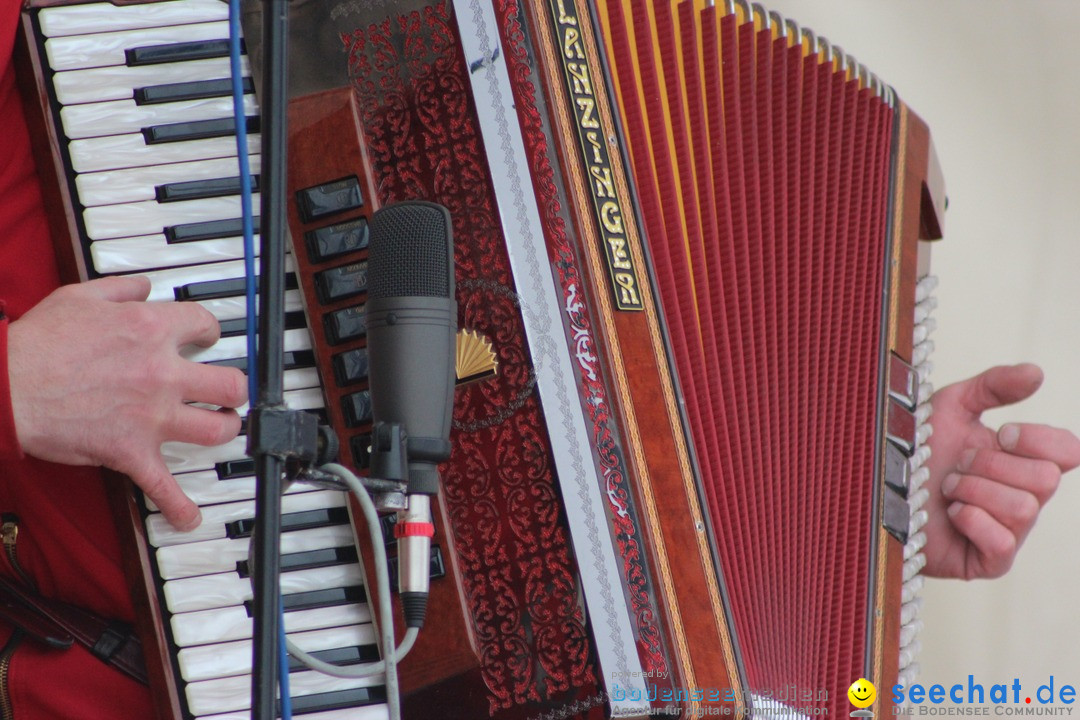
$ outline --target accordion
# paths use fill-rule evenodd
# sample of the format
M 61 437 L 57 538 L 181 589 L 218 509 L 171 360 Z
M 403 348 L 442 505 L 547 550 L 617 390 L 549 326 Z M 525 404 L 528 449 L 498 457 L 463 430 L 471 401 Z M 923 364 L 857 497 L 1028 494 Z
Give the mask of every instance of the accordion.
M 859 677 L 878 685 L 874 714 L 890 714 L 889 687 L 915 668 L 923 492 L 933 278 L 929 274 L 929 242 L 942 236 L 944 189 L 927 128 L 878 77 L 807 29 L 755 5 L 694 0 L 413 0 L 297 3 L 293 55 L 301 66 L 289 106 L 289 190 L 354 186 L 359 200 L 315 219 L 289 207 L 292 249 L 286 384 L 290 406 L 321 411 L 342 437 L 343 462 L 363 472 L 371 439 L 364 372 L 339 373 L 343 354 L 363 364 L 367 220 L 377 208 L 406 199 L 439 202 L 452 213 L 460 328 L 451 458 L 441 467 L 428 622 L 400 671 L 406 717 L 555 719 L 726 714 L 837 716 L 851 711 L 845 691 Z M 128 4 L 31 2 L 23 21 L 24 86 L 33 104 L 59 253 L 71 281 L 121 272 L 150 275 L 153 300 L 202 302 L 226 325 L 241 319 L 233 107 L 223 87 L 226 7 L 215 0 Z M 137 493 L 117 496 L 118 517 L 133 549 L 132 575 L 161 718 L 247 718 L 251 669 L 245 535 L 233 531 L 251 517 L 252 471 L 240 441 L 223 448 L 163 447 L 177 480 L 203 506 L 204 528 L 178 537 Z M 360 662 L 375 636 L 361 583 L 374 551 L 350 526 L 347 503 L 337 492 L 296 490 L 284 497 L 286 629 L 313 650 Z M 303 713 L 317 719 L 384 717 L 379 684 L 315 678 L 298 667 L 291 686 Z M 227 338 L 196 359 L 235 363 L 247 352 Z M 247 128 L 258 133 L 258 102 L 249 96 Z M 312 605 L 324 581 L 341 593 Z

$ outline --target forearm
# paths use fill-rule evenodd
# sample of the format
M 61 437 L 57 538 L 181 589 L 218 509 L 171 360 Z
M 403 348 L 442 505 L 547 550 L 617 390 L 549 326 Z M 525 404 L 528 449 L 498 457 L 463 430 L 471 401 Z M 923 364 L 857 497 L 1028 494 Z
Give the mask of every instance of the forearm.
M 11 402 L 8 362 L 8 332 L 9 320 L 3 312 L 3 303 L 0 301 L 0 462 L 19 459 L 23 456 L 22 450 L 17 437 Z

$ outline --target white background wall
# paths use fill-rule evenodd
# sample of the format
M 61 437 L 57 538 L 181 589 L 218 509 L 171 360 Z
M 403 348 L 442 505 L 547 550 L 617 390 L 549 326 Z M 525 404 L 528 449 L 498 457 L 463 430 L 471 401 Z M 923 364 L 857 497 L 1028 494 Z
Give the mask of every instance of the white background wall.
M 1076 359 L 1080 345 L 1080 157 L 1080 2 L 1069 0 L 767 0 L 764 4 L 833 40 L 893 86 L 930 127 L 944 171 L 949 199 L 945 241 L 934 250 L 933 266 L 940 279 L 934 386 L 972 375 L 991 365 L 1029 360 L 1043 365 L 1047 378 L 1042 390 L 1027 403 L 986 416 L 995 427 L 1008 420 L 1048 422 L 1080 433 L 1080 379 Z M 1080 473 L 1069 474 L 1026 543 L 1010 575 L 995 581 L 929 581 L 925 592 L 922 673 L 924 684 L 965 682 L 969 673 L 985 686 L 1018 678 L 1030 692 L 1055 674 L 1055 684 L 1080 685 L 1080 537 L 1075 519 L 1080 509 Z

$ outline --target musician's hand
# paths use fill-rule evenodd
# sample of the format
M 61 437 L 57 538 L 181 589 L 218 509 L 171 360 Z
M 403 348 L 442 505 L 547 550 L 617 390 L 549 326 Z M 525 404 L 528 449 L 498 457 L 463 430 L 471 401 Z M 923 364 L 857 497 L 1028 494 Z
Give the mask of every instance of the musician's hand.
M 241 423 L 235 409 L 217 411 L 193 407 L 185 403 L 198 402 L 229 409 L 241 406 L 246 400 L 246 382 L 240 370 L 199 365 L 183 359 L 178 350 L 188 343 L 206 347 L 217 341 L 220 330 L 217 320 L 201 306 L 188 303 L 147 303 L 149 280 L 138 277 L 115 277 L 59 288 L 9 327 L 9 373 L 16 432 L 24 453 L 42 459 L 72 465 L 102 465 L 127 474 L 141 487 L 177 529 L 192 529 L 202 521 L 197 506 L 185 496 L 165 466 L 159 447 L 169 439 L 207 445 L 221 444 L 237 436 Z
M 1080 440 L 1067 430 L 1036 424 L 1007 423 L 995 432 L 980 421 L 982 411 L 1018 402 L 1032 395 L 1043 382 L 1042 371 L 1033 364 L 993 367 L 977 376 L 941 389 L 931 398 L 933 403 L 929 491 L 925 573 L 930 575 L 968 579 L 998 577 L 1010 569 L 1017 552 L 1035 522 L 1039 511 L 1057 489 L 1061 474 L 1080 465 Z

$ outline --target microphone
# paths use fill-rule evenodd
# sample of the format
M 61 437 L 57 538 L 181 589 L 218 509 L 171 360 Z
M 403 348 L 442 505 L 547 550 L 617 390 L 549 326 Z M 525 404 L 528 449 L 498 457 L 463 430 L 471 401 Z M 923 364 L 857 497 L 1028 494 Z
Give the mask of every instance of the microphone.
M 407 510 L 401 511 L 394 531 L 398 539 L 399 590 L 408 627 L 421 627 L 426 606 L 429 581 L 430 544 L 433 531 L 430 504 L 439 487 L 438 464 L 449 458 L 457 322 L 451 220 L 445 207 L 428 202 L 410 201 L 387 206 L 371 217 L 368 263 L 369 288 L 366 306 L 370 395 L 375 434 L 385 433 L 387 426 L 399 425 L 404 436 L 407 467 Z M 371 475 L 377 478 L 384 458 L 373 448 Z M 385 459 L 392 467 L 396 462 L 391 451 Z

